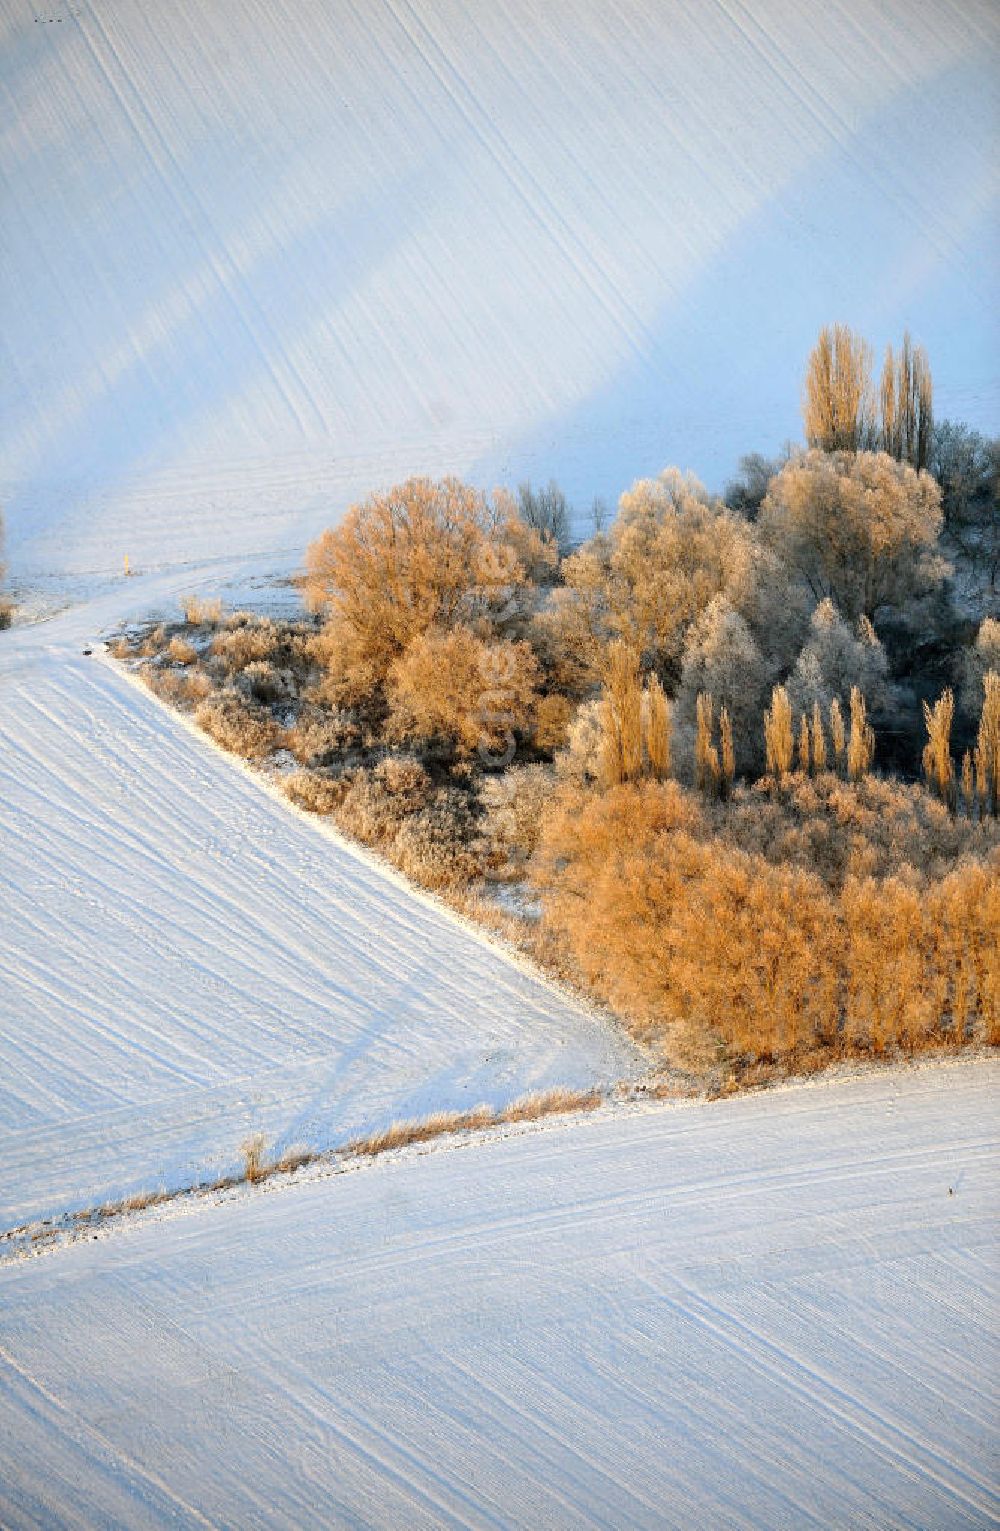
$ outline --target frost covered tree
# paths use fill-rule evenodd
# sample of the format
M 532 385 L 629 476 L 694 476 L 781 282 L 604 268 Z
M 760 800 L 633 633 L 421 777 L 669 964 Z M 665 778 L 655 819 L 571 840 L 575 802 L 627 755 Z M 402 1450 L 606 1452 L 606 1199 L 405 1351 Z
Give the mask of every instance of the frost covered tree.
M 803 400 L 803 419 L 808 446 L 825 451 L 859 451 L 872 446 L 874 434 L 874 402 L 871 381 L 872 353 L 869 344 L 844 324 L 823 328 L 807 363 Z
M 755 768 L 760 762 L 759 720 L 771 688 L 773 674 L 745 620 L 723 596 L 716 596 L 691 626 L 684 651 L 681 675 L 675 705 L 678 719 L 690 725 L 696 719 L 697 697 L 702 694 L 709 695 L 727 712 L 737 769 L 742 772 Z
M 931 449 L 933 426 L 932 382 L 928 357 L 923 347 L 914 347 L 907 330 L 897 356 L 890 344 L 887 348 L 880 385 L 880 420 L 879 443 L 884 451 L 898 460 L 908 462 L 919 471 L 927 467 Z
M 606 537 L 596 538 L 564 565 L 569 601 L 584 601 L 593 613 L 599 609 L 609 637 L 620 637 L 665 678 L 677 679 L 687 630 L 713 599 L 746 579 L 754 553 L 754 530 L 710 496 L 695 477 L 669 468 L 656 479 L 638 481 L 621 498 L 619 515 Z
M 363 700 L 383 684 L 391 666 L 418 636 L 431 630 L 478 623 L 498 632 L 524 616 L 515 595 L 528 581 L 527 561 L 544 552 L 539 534 L 520 523 L 510 496 L 488 497 L 455 479 L 434 480 L 415 478 L 387 492 L 374 495 L 350 509 L 340 523 L 324 532 L 307 551 L 307 596 L 313 608 L 327 614 L 321 650 L 341 700 Z
M 846 706 L 853 687 L 857 687 L 874 710 L 884 709 L 888 700 L 888 661 L 883 647 L 869 621 L 861 617 L 854 632 L 840 615 L 831 600 L 826 599 L 817 605 L 811 621 L 809 635 L 787 683 L 792 704 L 797 712 L 807 713 L 817 704 L 825 715 L 834 699 Z
M 771 485 L 758 522 L 764 537 L 817 601 L 830 596 L 840 611 L 853 622 L 863 614 L 872 620 L 881 607 L 904 609 L 909 601 L 932 592 L 948 573 L 948 566 L 935 549 L 941 528 L 940 492 L 932 477 L 879 452 L 810 452 L 788 463 Z
M 435 630 L 419 634 L 391 667 L 386 690 L 390 705 L 389 730 L 399 740 L 441 738 L 450 742 L 459 755 L 468 755 L 478 748 L 491 757 L 513 750 L 516 735 L 529 732 L 537 699 L 538 665 L 528 643 L 481 639 L 467 628 L 459 626 L 447 631 Z
M 983 704 L 984 688 L 984 676 L 991 671 L 1000 672 L 1000 620 L 986 618 L 981 624 L 975 642 L 963 654 L 961 700 L 963 708 L 971 715 L 977 715 Z

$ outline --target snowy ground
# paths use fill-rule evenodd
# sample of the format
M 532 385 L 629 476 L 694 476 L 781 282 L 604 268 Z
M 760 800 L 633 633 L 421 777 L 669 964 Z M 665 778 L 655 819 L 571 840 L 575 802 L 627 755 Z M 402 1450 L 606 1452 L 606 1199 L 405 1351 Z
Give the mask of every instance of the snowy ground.
M 99 656 L 81 652 L 112 613 L 157 608 L 176 613 L 176 591 L 192 581 L 178 575 L 118 583 L 88 605 L 6 634 L 0 650 L 0 1051 L 0 1225 L 232 1168 L 248 1132 L 260 1130 L 280 1149 L 302 1142 L 321 1147 L 392 1119 L 487 1101 L 497 1105 L 538 1086 L 608 1084 L 643 1065 L 619 1031 L 526 970 L 267 790 Z
M 998 10 L 982 0 L 504 0 L 503 5 L 451 0 L 0 0 L 0 423 L 0 486 L 16 576 L 87 571 L 214 557 L 227 545 L 274 556 L 299 548 L 352 498 L 413 471 L 465 473 L 481 481 L 557 476 L 584 511 L 598 491 L 613 501 L 634 477 L 676 462 L 719 488 L 741 451 L 773 451 L 799 431 L 798 390 L 806 354 L 821 323 L 844 319 L 868 334 L 878 353 L 908 325 L 931 351 L 938 412 L 997 429 L 996 317 Z
M 377 1161 L 350 1172 L 140 1220 L 131 1230 L 0 1269 L 0 1520 L 9 1525 L 629 1527 L 987 1527 L 1000 1517 L 994 1430 L 997 1416 L 996 1068 L 960 1062 L 710 1104 L 651 1107 Z

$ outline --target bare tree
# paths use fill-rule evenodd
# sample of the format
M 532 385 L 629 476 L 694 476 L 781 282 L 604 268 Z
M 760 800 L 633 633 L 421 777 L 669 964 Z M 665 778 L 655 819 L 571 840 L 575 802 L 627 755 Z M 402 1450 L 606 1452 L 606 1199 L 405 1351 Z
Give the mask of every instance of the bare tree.
M 518 487 L 518 500 L 521 517 L 525 524 L 553 541 L 561 554 L 566 552 L 570 544 L 570 514 L 566 497 L 554 479 L 550 481 L 546 488 L 534 490 L 528 481 Z

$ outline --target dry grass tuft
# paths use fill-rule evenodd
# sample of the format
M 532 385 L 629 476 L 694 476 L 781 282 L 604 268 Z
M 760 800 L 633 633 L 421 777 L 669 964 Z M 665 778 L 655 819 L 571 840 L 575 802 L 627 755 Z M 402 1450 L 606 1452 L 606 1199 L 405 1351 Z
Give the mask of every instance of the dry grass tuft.
M 302 1144 L 295 1144 L 286 1149 L 274 1163 L 273 1170 L 280 1173 L 290 1174 L 313 1163 L 320 1157 L 318 1153 Z
M 514 1122 L 533 1121 L 549 1115 L 596 1110 L 602 1104 L 603 1096 L 599 1090 L 593 1089 L 586 1091 L 574 1090 L 567 1087 L 555 1087 L 544 1091 L 534 1092 L 521 1098 L 502 1110 L 496 1119 L 500 1122 Z
M 264 1179 L 270 1169 L 266 1162 L 267 1143 L 263 1133 L 255 1133 L 243 1143 L 240 1150 L 243 1162 L 244 1178 L 252 1184 Z
M 397 1120 L 383 1130 L 349 1141 L 344 1152 L 354 1157 L 370 1157 L 451 1134 L 537 1120 L 550 1115 L 593 1110 L 602 1105 L 603 1097 L 599 1090 L 580 1091 L 564 1087 L 555 1087 L 548 1090 L 531 1093 L 499 1109 L 483 1104 L 466 1111 L 440 1111 L 420 1120 Z
M 183 598 L 181 604 L 185 622 L 190 626 L 217 626 L 222 618 L 222 601 L 218 598 L 201 598 L 192 594 Z
M 198 651 L 192 643 L 178 635 L 174 635 L 171 639 L 167 647 L 166 653 L 169 660 L 174 663 L 186 666 L 193 664 L 198 658 Z

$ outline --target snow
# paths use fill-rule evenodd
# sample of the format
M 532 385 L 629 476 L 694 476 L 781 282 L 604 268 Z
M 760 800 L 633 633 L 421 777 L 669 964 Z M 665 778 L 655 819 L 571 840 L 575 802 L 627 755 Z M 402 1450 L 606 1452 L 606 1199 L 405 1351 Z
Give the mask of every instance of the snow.
M 536 1087 L 607 1084 L 643 1069 L 644 1062 L 615 1026 L 545 981 L 265 787 L 103 658 L 82 653 L 111 612 L 156 608 L 175 613 L 178 576 L 119 582 L 104 596 L 52 619 L 6 633 L 0 653 L 0 1156 L 4 1165 L 0 1226 L 145 1189 L 181 1185 L 234 1167 L 242 1140 L 259 1130 L 280 1150 L 302 1142 L 320 1148 L 395 1118 L 509 1100 Z
M 821 323 L 844 319 L 869 334 L 877 353 L 908 324 L 932 354 L 939 412 L 997 428 L 996 319 L 998 12 L 990 0 L 710 0 L 535 1 L 470 6 L 458 0 L 244 0 L 238 5 L 192 0 L 0 0 L 0 174 L 4 235 L 0 256 L 0 489 L 16 578 L 92 572 L 214 558 L 227 549 L 290 558 L 353 498 L 411 472 L 460 472 L 480 481 L 559 478 L 580 510 L 673 461 L 720 487 L 742 451 L 774 451 L 799 429 L 797 399 L 804 359 Z
M 997 1411 L 996 1066 L 966 1061 L 796 1087 L 722 1102 L 625 1110 L 378 1160 L 354 1170 L 150 1215 L 120 1232 L 0 1269 L 0 1518 L 5 1524 L 302 1526 L 985 1527 L 1000 1516 L 994 1445 Z

